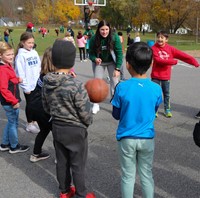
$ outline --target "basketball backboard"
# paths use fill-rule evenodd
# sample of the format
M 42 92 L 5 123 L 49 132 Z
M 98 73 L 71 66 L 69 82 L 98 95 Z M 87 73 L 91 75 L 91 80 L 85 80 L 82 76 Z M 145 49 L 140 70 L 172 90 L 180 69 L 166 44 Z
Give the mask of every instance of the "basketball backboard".
M 93 5 L 96 6 L 106 6 L 106 0 L 74 0 L 74 4 L 76 5 L 85 6 L 83 5 L 88 5 L 88 1 L 91 2 L 93 2 Z

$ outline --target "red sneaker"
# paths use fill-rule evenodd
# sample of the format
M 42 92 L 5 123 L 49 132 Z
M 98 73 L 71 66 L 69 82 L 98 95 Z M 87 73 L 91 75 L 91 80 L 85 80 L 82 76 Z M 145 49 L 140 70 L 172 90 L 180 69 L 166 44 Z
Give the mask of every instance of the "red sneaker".
M 86 196 L 86 198 L 96 198 L 95 194 L 92 192 L 93 193 L 88 193 Z
M 74 196 L 75 194 L 75 190 L 76 192 L 75 186 L 70 186 L 70 192 L 68 193 L 70 198 Z
M 75 191 L 76 191 L 74 186 L 70 186 L 70 192 L 68 193 L 60 193 L 60 198 L 71 198 L 75 195 Z M 90 197 L 89 196 L 89 198 L 90 198 Z

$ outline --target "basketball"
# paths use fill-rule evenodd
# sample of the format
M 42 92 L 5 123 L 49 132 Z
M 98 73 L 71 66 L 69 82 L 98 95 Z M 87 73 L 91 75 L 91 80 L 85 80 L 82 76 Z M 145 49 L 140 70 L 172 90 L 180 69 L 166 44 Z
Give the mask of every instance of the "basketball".
M 109 88 L 107 84 L 104 80 L 96 78 L 92 79 L 91 79 L 86 82 L 85 87 L 87 91 L 91 102 L 98 103 L 104 101 L 107 97 L 109 92 Z

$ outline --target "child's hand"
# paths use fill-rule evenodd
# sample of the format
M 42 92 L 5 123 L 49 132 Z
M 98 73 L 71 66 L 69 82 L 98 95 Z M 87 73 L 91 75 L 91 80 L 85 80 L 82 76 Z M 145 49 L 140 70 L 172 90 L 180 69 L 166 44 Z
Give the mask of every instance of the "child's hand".
M 23 79 L 19 77 L 18 80 L 19 78 L 19 83 L 22 83 L 23 81 Z
M 69 71 L 68 74 L 75 78 L 76 77 L 76 73 L 73 71 Z
M 14 105 L 13 108 L 16 109 L 20 107 L 19 103 L 18 103 Z
M 100 65 L 102 61 L 100 58 L 96 58 L 95 61 L 97 65 Z

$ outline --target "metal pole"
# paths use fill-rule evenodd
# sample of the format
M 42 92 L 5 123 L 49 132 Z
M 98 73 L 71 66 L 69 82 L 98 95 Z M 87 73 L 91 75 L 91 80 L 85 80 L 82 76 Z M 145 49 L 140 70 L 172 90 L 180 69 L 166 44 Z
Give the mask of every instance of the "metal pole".
M 197 24 L 196 29 L 196 45 L 198 42 L 198 31 L 199 33 L 198 29 L 198 25 L 199 27 L 198 23 L 199 19 L 197 16 L 197 21 L 196 26 Z

